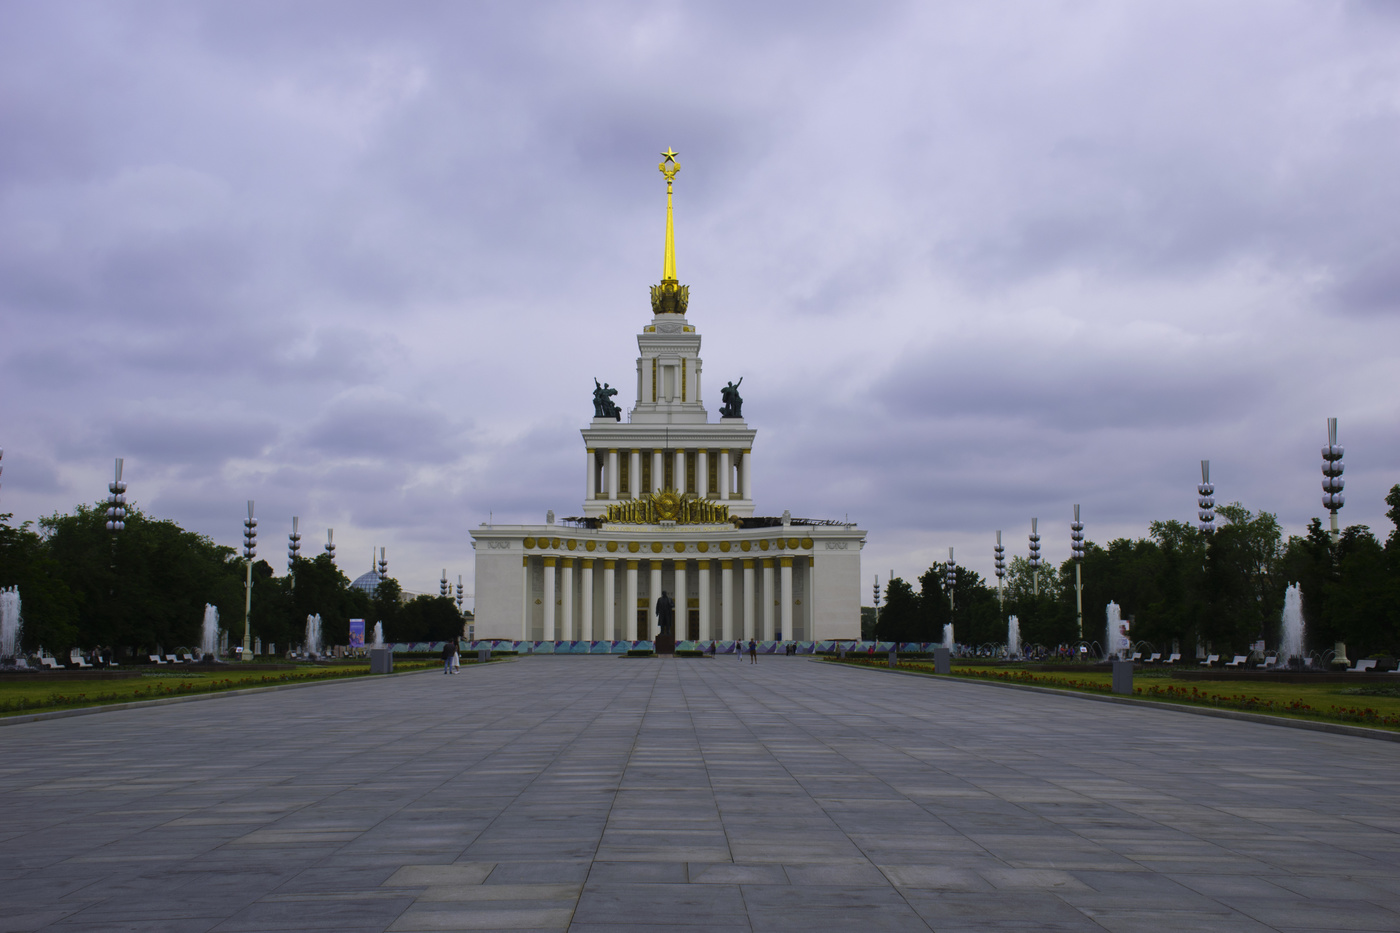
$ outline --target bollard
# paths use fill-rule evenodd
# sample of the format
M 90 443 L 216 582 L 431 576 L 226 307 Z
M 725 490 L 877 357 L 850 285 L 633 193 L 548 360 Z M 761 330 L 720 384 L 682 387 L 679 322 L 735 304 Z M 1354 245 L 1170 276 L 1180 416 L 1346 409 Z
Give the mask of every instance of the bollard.
M 897 652 L 896 648 L 892 647 L 889 652 L 888 657 L 888 667 L 892 669 L 897 666 Z
M 1133 695 L 1133 661 L 1116 659 L 1112 663 L 1112 690 L 1113 694 Z
M 485 663 L 489 661 L 490 657 L 490 649 L 488 648 L 482 647 L 478 649 L 478 663 Z
M 935 674 L 951 674 L 951 653 L 949 649 L 945 647 L 940 647 L 935 649 Z

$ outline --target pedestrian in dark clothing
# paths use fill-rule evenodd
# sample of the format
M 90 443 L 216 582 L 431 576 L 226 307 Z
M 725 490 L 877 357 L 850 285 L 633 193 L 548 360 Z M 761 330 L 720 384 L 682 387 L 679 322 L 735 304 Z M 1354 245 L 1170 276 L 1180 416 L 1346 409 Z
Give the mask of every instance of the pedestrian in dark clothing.
M 450 641 L 444 644 L 442 655 L 444 662 L 444 675 L 452 674 L 452 662 L 454 651 L 454 646 Z
M 751 663 L 756 663 L 757 650 L 756 641 L 751 638 L 748 644 L 748 649 L 751 661 Z

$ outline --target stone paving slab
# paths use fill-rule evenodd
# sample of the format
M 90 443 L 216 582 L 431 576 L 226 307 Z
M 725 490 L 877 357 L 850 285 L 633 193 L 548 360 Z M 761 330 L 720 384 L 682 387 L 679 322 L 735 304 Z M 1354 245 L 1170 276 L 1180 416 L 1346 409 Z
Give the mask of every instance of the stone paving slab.
M 759 664 L 548 656 L 443 675 L 384 678 L 11 725 L 0 770 L 5 819 L 0 827 L 0 931 L 218 931 L 643 930 L 1232 931 L 1400 930 L 1400 746 L 1357 738 L 951 681 L 901 677 L 766 656 Z

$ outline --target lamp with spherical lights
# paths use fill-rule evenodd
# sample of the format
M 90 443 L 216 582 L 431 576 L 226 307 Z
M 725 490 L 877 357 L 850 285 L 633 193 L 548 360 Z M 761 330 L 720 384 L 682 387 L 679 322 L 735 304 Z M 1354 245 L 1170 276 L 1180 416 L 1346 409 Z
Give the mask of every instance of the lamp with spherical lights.
M 251 602 L 253 561 L 256 555 L 257 520 L 254 516 L 254 500 L 247 500 L 248 516 L 244 523 L 245 528 L 243 555 L 246 567 L 245 598 L 245 622 L 241 654 L 242 660 L 247 661 L 252 659 L 251 624 Z
M 1335 546 L 1339 536 L 1338 512 L 1344 505 L 1344 497 L 1342 493 L 1344 486 L 1342 475 L 1344 471 L 1344 448 L 1337 444 L 1337 417 L 1327 418 L 1328 426 L 1328 445 L 1322 449 L 1324 479 L 1322 485 L 1325 494 L 1322 498 L 1322 503 L 1330 512 L 1330 533 Z
M 1201 460 L 1201 482 L 1198 486 L 1198 518 L 1200 531 L 1205 534 L 1212 534 L 1215 528 L 1214 498 L 1213 500 L 1214 487 L 1210 480 L 1210 460 Z
M 1031 533 L 1029 537 L 1029 552 L 1028 563 L 1033 572 L 1033 594 L 1038 597 L 1039 591 L 1039 576 L 1042 559 L 1040 555 L 1040 543 L 1041 537 L 1037 532 L 1038 518 L 1031 518 Z
M 1002 543 L 1002 530 L 996 530 L 996 543 L 994 547 L 995 565 L 995 574 L 998 580 L 997 588 L 1000 611 L 1004 612 L 1004 593 L 1003 584 L 1006 571 L 1005 556 L 1005 549 Z
M 122 481 L 124 458 L 115 458 L 115 474 L 114 481 L 109 484 L 109 496 L 107 500 L 106 519 L 106 527 L 108 531 L 117 532 L 124 530 L 124 520 L 127 516 L 126 504 L 127 500 L 125 494 L 128 485 Z
M 1083 534 L 1084 526 L 1080 520 L 1080 505 L 1076 503 L 1073 507 L 1074 519 L 1071 525 L 1071 556 L 1075 563 L 1076 608 L 1079 639 L 1083 639 L 1082 579 L 1081 567 L 1085 554 L 1084 536 Z

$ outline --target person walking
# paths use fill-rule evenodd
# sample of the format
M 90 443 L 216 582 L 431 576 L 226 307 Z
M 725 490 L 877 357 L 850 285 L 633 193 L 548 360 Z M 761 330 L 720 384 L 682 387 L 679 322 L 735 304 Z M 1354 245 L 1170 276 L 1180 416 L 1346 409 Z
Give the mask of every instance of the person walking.
M 751 663 L 756 665 L 757 649 L 756 641 L 752 638 L 748 642 L 748 647 Z
M 736 659 L 742 661 L 744 653 L 744 643 L 741 637 L 735 640 L 735 649 Z
M 452 673 L 455 674 L 460 671 L 460 645 L 455 639 L 452 643 L 452 660 L 451 658 Z
M 442 655 L 444 662 L 444 675 L 452 674 L 452 662 L 454 651 L 453 643 L 447 642 L 444 645 Z

